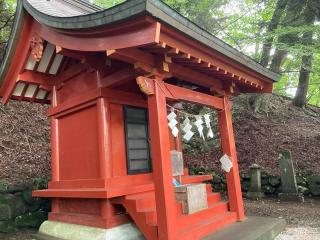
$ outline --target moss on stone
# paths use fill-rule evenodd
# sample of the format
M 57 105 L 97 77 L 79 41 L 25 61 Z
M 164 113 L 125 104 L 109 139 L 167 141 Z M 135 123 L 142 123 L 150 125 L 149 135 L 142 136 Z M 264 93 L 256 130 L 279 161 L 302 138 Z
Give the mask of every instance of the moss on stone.
M 42 211 L 37 211 L 39 212 L 30 213 L 19 216 L 15 218 L 15 223 L 17 228 L 39 228 L 42 223 L 48 219 L 48 215 L 47 213 Z

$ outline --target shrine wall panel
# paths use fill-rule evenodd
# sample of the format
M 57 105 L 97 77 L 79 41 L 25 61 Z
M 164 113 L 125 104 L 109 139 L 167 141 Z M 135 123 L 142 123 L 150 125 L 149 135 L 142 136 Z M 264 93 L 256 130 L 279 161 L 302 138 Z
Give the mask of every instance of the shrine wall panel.
M 59 158 L 60 180 L 90 179 L 98 179 L 100 174 L 99 169 L 98 142 L 97 115 L 96 105 L 89 107 L 62 117 L 58 119 L 59 131 L 58 135 L 59 143 Z

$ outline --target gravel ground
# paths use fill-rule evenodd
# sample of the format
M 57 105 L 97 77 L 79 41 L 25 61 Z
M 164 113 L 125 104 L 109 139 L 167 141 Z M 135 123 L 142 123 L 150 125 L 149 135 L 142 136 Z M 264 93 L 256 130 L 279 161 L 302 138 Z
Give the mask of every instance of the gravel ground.
M 22 230 L 12 234 L 0 234 L 0 239 L 3 240 L 37 240 L 31 236 L 37 232 L 36 230 Z
M 286 219 L 288 225 L 286 231 L 277 237 L 276 240 L 320 240 L 320 200 L 308 199 L 303 203 L 297 203 L 281 202 L 276 199 L 266 199 L 262 201 L 257 201 L 245 200 L 245 207 L 247 215 L 263 216 L 267 216 Z M 28 231 L 24 230 L 10 235 L 0 235 L 0 240 L 35 240 L 32 236 L 37 231 Z
M 276 199 L 267 199 L 262 201 L 255 201 L 245 200 L 245 206 L 247 215 L 269 216 L 271 217 L 284 218 L 287 223 L 287 229 L 274 240 L 320 240 L 320 199 L 316 200 L 310 199 L 306 199 L 305 203 L 295 203 L 281 202 Z

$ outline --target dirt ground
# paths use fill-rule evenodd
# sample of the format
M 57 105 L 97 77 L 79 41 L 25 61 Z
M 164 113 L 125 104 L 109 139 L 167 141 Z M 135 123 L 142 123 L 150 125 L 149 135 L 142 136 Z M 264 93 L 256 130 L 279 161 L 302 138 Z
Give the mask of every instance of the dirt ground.
M 267 216 L 279 218 L 284 218 L 287 223 L 287 230 L 275 239 L 277 240 L 320 240 L 320 199 L 316 200 L 312 199 L 308 199 L 303 203 L 297 203 L 281 202 L 276 199 L 266 199 L 262 201 L 257 201 L 245 200 L 245 209 L 247 215 L 263 216 Z M 14 234 L 8 235 L 0 235 L 0 239 L 7 240 L 35 240 L 32 236 L 37 231 L 21 231 Z

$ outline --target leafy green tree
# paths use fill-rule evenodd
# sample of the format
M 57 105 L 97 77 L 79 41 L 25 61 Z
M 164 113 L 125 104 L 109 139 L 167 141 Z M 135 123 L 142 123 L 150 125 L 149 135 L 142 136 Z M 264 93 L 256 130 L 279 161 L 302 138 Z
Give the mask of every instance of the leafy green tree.
M 0 59 L 2 59 L 11 31 L 12 26 L 14 18 L 15 9 L 16 5 L 16 1 L 12 0 L 0 0 Z

